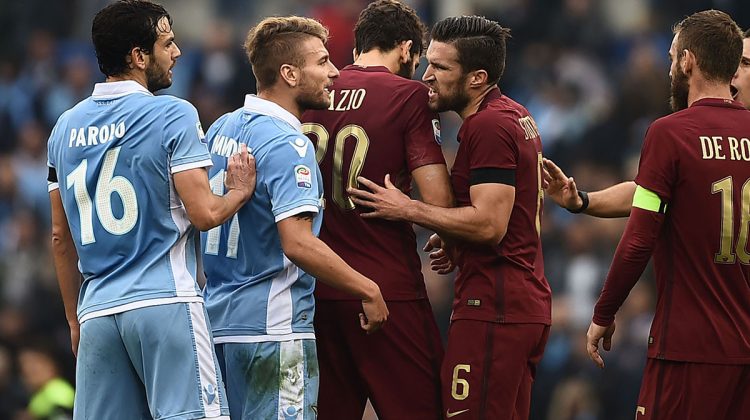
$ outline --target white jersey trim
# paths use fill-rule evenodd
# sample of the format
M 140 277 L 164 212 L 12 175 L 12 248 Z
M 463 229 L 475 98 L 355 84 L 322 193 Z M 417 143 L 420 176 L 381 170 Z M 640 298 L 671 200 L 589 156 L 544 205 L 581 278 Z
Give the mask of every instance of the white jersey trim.
M 59 189 L 59 183 L 57 182 L 48 182 L 48 192 L 51 192 L 57 189 Z
M 303 205 L 281 213 L 275 217 L 275 222 L 277 223 L 282 220 L 287 218 L 298 214 L 307 212 L 318 213 L 320 209 L 316 206 L 312 205 Z
M 281 342 L 295 340 L 304 340 L 308 339 L 315 340 L 315 333 L 288 333 L 290 334 L 268 335 L 246 335 L 228 336 L 214 337 L 215 344 L 234 343 L 248 343 L 271 342 Z
M 192 169 L 206 167 L 211 167 L 213 163 L 211 159 L 207 159 L 199 161 L 172 166 L 170 170 L 172 174 Z
M 173 221 L 179 232 L 179 238 L 169 251 L 169 261 L 175 289 L 177 296 L 192 296 L 196 295 L 196 281 L 189 270 L 186 256 L 188 241 L 188 236 L 187 232 L 191 225 L 186 212 L 174 186 L 173 178 L 169 176 L 170 202 L 170 214 Z
M 173 297 L 153 299 L 138 301 L 116 306 L 111 308 L 90 312 L 78 318 L 80 323 L 81 323 L 94 318 L 112 315 L 136 309 L 154 306 L 176 303 L 203 302 L 203 298 L 200 296 L 194 296 L 190 297 Z
M 191 302 L 188 306 L 190 313 L 191 326 L 197 359 L 197 365 L 201 390 L 202 401 L 205 415 L 209 417 L 221 416 L 220 395 L 220 385 L 214 361 L 214 348 L 205 313 L 203 303 Z
M 255 95 L 250 94 L 245 96 L 244 109 L 245 112 L 266 115 L 283 121 L 292 126 L 297 132 L 301 131 L 301 123 L 298 118 L 275 102 L 263 99 Z

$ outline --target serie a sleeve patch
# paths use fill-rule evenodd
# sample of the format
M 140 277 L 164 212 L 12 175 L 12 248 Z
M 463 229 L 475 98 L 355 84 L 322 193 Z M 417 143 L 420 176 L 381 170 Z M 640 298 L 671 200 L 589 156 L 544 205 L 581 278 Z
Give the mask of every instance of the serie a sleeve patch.
M 633 200 L 632 206 L 645 210 L 663 214 L 666 213 L 667 207 L 667 202 L 663 200 L 655 193 L 647 189 L 637 185 Z
M 470 185 L 474 185 L 488 183 L 498 183 L 516 187 L 516 182 L 515 175 L 516 169 L 492 168 L 477 168 L 470 171 Z

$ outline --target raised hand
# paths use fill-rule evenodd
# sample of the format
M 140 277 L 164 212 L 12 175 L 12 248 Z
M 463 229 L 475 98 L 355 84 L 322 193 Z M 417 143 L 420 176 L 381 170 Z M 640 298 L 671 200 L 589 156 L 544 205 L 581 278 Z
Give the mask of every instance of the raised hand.
M 579 197 L 575 181 L 572 177 L 567 177 L 563 171 L 551 160 L 543 158 L 544 174 L 544 180 L 546 185 L 545 190 L 547 194 L 555 203 L 564 208 L 571 210 L 580 209 L 583 204 L 581 197 Z

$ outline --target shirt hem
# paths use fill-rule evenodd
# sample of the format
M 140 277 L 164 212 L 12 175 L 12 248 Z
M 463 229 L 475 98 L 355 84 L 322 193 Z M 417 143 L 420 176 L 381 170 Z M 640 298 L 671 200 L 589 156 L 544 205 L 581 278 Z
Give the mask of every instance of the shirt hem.
M 233 343 L 248 343 L 271 342 L 281 342 L 295 340 L 307 340 L 305 339 L 315 340 L 315 332 L 300 333 L 280 334 L 250 335 L 217 336 L 215 331 L 214 333 L 214 344 Z
M 160 298 L 136 301 L 125 304 L 119 305 L 104 309 L 88 312 L 79 316 L 79 324 L 94 318 L 112 315 L 136 309 L 175 303 L 187 303 L 196 302 L 203 303 L 203 298 L 200 296 L 188 296 L 184 297 L 176 297 Z

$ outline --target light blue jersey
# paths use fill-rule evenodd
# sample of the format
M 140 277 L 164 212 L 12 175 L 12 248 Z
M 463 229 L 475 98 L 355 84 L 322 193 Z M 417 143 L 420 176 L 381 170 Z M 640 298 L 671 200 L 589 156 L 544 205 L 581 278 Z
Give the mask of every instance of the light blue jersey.
M 205 299 L 216 343 L 245 343 L 314 338 L 313 322 L 314 310 L 314 279 L 293 264 L 283 253 L 276 223 L 286 218 L 302 213 L 314 213 L 313 231 L 317 236 L 322 222 L 322 181 L 315 158 L 315 150 L 307 137 L 301 133 L 298 119 L 278 105 L 249 94 L 244 107 L 223 116 L 214 123 L 208 131 L 209 147 L 214 164 L 208 175 L 215 194 L 223 194 L 227 158 L 237 151 L 239 143 L 245 143 L 255 156 L 257 169 L 256 189 L 253 196 L 238 212 L 236 216 L 221 226 L 202 234 L 206 278 Z
M 79 298 L 78 315 L 81 322 L 91 318 L 119 313 L 127 310 L 169 303 L 202 301 L 196 282 L 196 231 L 189 222 L 183 205 L 175 190 L 172 175 L 180 171 L 212 165 L 195 108 L 186 101 L 170 96 L 154 96 L 135 81 L 97 83 L 92 95 L 62 115 L 53 129 L 48 145 L 48 164 L 50 168 L 50 191 L 58 187 L 79 257 L 79 267 L 84 279 Z

